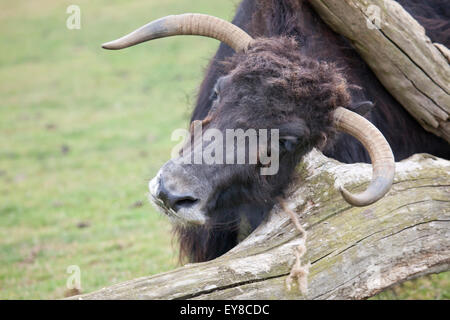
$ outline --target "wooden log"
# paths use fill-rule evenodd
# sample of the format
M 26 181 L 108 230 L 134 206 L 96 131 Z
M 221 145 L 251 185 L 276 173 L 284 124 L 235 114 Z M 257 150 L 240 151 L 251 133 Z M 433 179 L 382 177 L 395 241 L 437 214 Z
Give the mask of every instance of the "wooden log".
M 247 238 L 228 253 L 216 259 L 205 263 L 189 264 L 169 272 L 124 282 L 95 292 L 73 297 L 70 299 L 361 299 L 370 297 L 394 284 L 414 277 L 450 269 L 450 162 L 425 154 L 416 155 L 395 165 L 397 172 L 392 189 L 383 199 L 368 207 L 358 208 L 348 205 L 342 198 L 338 190 L 338 185 L 343 184 L 351 191 L 360 191 L 368 185 L 371 177 L 371 166 L 367 164 L 343 164 L 328 158 L 314 150 L 303 160 L 298 169 L 301 179 L 293 187 L 287 205 L 298 214 L 301 223 L 308 232 L 307 253 L 301 260 L 311 264 L 308 282 L 310 291 L 304 296 L 295 287 L 288 292 L 285 281 L 295 260 L 293 252 L 300 241 L 298 233 L 287 213 L 277 207 L 273 209 L 267 221 L 261 225 Z
M 423 27 L 394 0 L 309 0 L 315 10 L 328 25 L 336 32 L 346 37 L 374 72 L 384 86 L 425 129 L 445 139 L 450 143 L 450 79 L 449 50 L 443 44 L 433 44 L 426 35 Z

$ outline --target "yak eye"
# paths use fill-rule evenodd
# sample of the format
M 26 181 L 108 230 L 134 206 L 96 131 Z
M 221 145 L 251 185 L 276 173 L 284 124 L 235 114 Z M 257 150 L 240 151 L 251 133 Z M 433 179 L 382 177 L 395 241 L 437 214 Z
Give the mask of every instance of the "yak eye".
M 217 85 L 217 83 L 214 87 L 210 97 L 210 100 L 214 102 L 215 101 L 218 99 L 219 95 L 219 91 Z
M 280 146 L 283 147 L 286 151 L 290 152 L 294 151 L 298 143 L 299 139 L 299 138 L 292 136 L 281 136 L 279 139 Z
M 217 100 L 218 96 L 218 92 L 214 90 L 211 95 L 210 98 L 211 101 L 213 101 Z

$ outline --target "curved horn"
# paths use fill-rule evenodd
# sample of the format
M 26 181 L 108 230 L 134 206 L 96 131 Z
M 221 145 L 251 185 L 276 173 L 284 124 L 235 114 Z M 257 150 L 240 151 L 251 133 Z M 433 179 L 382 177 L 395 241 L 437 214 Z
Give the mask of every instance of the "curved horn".
M 347 202 L 355 206 L 366 206 L 371 204 L 382 198 L 389 190 L 393 182 L 395 170 L 395 160 L 391 149 L 387 141 L 378 129 L 366 119 L 359 115 L 346 109 L 339 107 L 334 111 L 334 121 L 337 129 L 353 136 L 361 142 L 368 151 L 372 162 L 373 173 L 371 182 L 367 189 L 363 192 L 358 194 L 352 194 L 343 187 L 340 188 L 342 195 Z
M 106 49 L 115 50 L 129 47 L 147 41 L 160 38 L 178 35 L 196 35 L 214 38 L 227 44 L 236 51 L 245 51 L 250 43 L 253 39 L 243 30 L 227 21 L 212 16 L 201 14 L 183 14 L 167 16 L 149 23 L 127 35 L 119 39 L 103 44 L 102 47 Z

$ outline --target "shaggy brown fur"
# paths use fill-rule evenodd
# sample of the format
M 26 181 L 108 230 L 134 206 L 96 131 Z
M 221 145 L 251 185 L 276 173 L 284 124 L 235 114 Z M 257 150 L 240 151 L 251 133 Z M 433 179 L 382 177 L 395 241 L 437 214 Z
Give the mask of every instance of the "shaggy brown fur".
M 225 61 L 225 73 L 231 76 L 234 89 L 239 91 L 234 102 L 242 106 L 241 113 L 246 126 L 253 128 L 260 128 L 262 123 L 289 123 L 295 116 L 304 119 L 310 131 L 310 145 L 316 145 L 323 132 L 331 136 L 334 131 L 332 124 L 332 111 L 339 106 L 346 106 L 351 103 L 346 80 L 334 63 L 322 62 L 308 58 L 298 51 L 299 44 L 291 37 L 277 37 L 273 38 L 259 38 L 254 41 L 246 53 L 237 53 Z M 248 118 L 253 111 L 260 114 L 259 118 L 270 117 L 270 122 L 259 119 L 255 122 Z M 222 111 L 229 113 L 228 108 Z

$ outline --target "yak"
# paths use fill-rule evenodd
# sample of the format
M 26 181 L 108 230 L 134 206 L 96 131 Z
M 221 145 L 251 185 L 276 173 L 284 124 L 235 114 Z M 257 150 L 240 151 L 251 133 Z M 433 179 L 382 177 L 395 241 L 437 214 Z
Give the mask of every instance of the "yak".
M 222 42 L 206 71 L 191 118 L 190 142 L 178 158 L 169 160 L 149 183 L 150 200 L 174 222 L 174 230 L 180 242 L 180 255 L 193 263 L 216 258 L 232 248 L 260 224 L 279 200 L 286 195 L 292 182 L 298 179 L 295 169 L 306 153 L 317 147 L 326 155 L 345 163 L 372 162 L 373 176 L 368 188 L 360 194 L 351 194 L 342 187 L 341 192 L 346 201 L 355 206 L 365 206 L 377 201 L 388 191 L 393 181 L 395 162 L 417 153 L 429 153 L 446 159 L 450 158 L 450 148 L 446 141 L 424 130 L 385 89 L 346 38 L 332 31 L 315 12 L 307 0 L 243 0 L 239 6 L 232 23 L 210 16 L 198 14 L 188 14 L 169 16 L 156 20 L 119 39 L 102 45 L 107 49 L 120 49 L 150 40 L 175 35 L 199 35 L 217 39 Z M 260 135 L 262 129 L 277 132 L 278 136 L 271 136 L 265 148 L 247 149 L 246 161 L 255 153 L 257 162 L 200 164 L 190 162 L 195 155 L 213 145 L 213 140 L 203 144 L 195 143 L 195 137 L 209 128 L 225 134 L 228 130 L 253 130 Z M 450 4 L 444 0 L 398 0 L 400 4 L 424 26 L 431 40 L 449 46 Z M 263 161 L 262 155 L 276 154 L 280 166 L 275 174 L 263 175 L 260 170 L 271 164 Z

